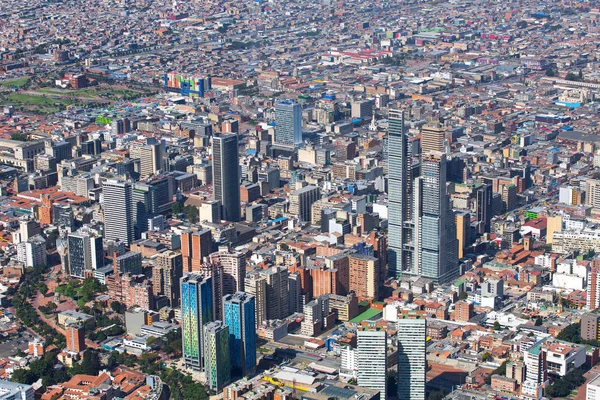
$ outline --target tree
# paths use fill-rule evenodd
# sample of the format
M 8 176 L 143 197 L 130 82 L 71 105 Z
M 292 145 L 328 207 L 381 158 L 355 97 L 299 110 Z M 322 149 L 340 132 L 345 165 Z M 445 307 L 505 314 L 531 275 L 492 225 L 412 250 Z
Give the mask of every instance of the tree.
M 556 76 L 556 71 L 555 73 L 554 69 L 550 68 L 546 70 L 546 76 L 552 77 Z
M 519 28 L 522 29 L 527 28 L 528 24 L 526 21 L 522 20 L 520 21 L 515 25 Z
M 183 211 L 183 207 L 181 203 L 179 202 L 174 202 L 172 206 L 172 213 L 174 216 L 182 213 Z
M 460 293 L 458 297 L 459 300 L 465 300 L 469 297 L 468 296 L 467 292 L 464 292 L 464 291 Z
M 35 376 L 30 370 L 24 369 L 18 369 L 13 372 L 13 373 L 11 377 L 11 380 L 19 383 L 31 385 L 33 383 L 37 380 Z
M 122 314 L 125 312 L 126 308 L 127 307 L 123 304 L 117 301 L 113 301 L 110 305 L 111 308 L 115 313 Z
M 501 329 L 500 323 L 497 321 L 495 321 L 493 325 L 493 329 L 497 331 Z
M 38 291 L 44 296 L 46 295 L 48 291 L 48 287 L 44 282 L 40 282 L 38 285 Z
M 492 356 L 489 352 L 484 352 L 481 357 L 483 362 L 486 362 L 492 360 L 493 357 Z
M 543 324 L 543 320 L 542 317 L 538 316 L 535 322 L 535 326 L 541 326 Z
M 80 370 L 79 373 L 96 376 L 101 368 L 99 357 L 96 351 L 89 349 L 84 353 L 83 362 L 78 366 Z
M 11 140 L 20 141 L 27 141 L 27 135 L 20 133 L 13 133 L 11 136 Z
M 199 218 L 199 211 L 197 207 L 190 205 L 186 206 L 185 205 L 184 212 L 187 220 L 192 223 L 197 223 Z

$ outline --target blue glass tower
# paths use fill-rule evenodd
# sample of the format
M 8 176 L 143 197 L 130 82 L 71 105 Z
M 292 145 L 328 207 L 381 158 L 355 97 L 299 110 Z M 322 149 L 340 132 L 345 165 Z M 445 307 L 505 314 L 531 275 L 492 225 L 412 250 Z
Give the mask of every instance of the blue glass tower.
M 232 370 L 244 376 L 250 375 L 254 373 L 256 368 L 256 349 L 255 326 L 255 297 L 244 292 L 236 292 L 235 294 L 223 296 L 225 324 L 229 326 L 230 342 L 230 353 Z
M 199 273 L 194 273 L 183 276 L 180 281 L 181 287 L 182 336 L 184 364 L 186 368 L 190 368 L 194 370 L 200 371 L 205 368 L 204 357 L 205 353 L 204 349 L 203 330 L 204 325 L 213 321 L 213 301 L 212 278 Z

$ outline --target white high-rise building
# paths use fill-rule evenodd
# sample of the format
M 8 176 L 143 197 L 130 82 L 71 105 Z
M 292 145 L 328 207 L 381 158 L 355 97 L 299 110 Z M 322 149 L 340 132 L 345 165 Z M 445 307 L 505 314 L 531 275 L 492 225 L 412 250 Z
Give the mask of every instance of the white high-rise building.
M 405 400 L 425 400 L 426 370 L 426 319 L 408 315 L 403 318 L 399 318 L 396 324 L 398 335 L 398 398 Z
M 357 333 L 358 344 L 357 351 L 357 364 L 358 368 L 357 377 L 358 385 L 362 387 L 379 390 L 381 399 L 386 399 L 387 355 L 387 330 L 373 327 L 361 327 Z
M 600 375 L 598 376 L 597 376 L 589 382 L 587 383 L 586 392 L 586 400 L 600 400 Z
M 17 246 L 17 260 L 22 263 L 27 267 L 46 266 L 46 241 L 42 236 L 38 235 L 29 238 L 27 241 L 19 243 Z
M 103 187 L 104 228 L 105 227 L 104 237 L 108 240 L 114 240 L 119 239 L 124 242 L 126 246 L 130 245 L 134 239 L 134 229 L 132 207 L 132 187 L 131 183 L 120 180 L 110 179 L 104 182 Z
M 279 144 L 290 145 L 294 145 L 302 143 L 302 107 L 300 104 L 289 101 L 284 101 L 277 104 L 275 109 L 276 119 L 275 142 Z

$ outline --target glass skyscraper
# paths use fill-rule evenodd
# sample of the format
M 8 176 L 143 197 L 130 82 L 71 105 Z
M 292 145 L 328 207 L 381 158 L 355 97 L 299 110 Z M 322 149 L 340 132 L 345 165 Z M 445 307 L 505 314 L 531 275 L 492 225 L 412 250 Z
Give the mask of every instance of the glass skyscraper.
M 184 275 L 181 279 L 181 302 L 182 324 L 182 342 L 184 362 L 185 367 L 198 371 L 203 370 L 205 366 L 204 361 L 204 344 L 203 335 L 204 325 L 213 321 L 213 299 L 212 278 L 203 274 L 195 273 Z
M 206 379 L 209 387 L 217 392 L 221 391 L 223 387 L 229 383 L 231 379 L 231 375 L 229 339 L 229 328 L 221 321 L 217 321 L 207 324 L 204 328 L 205 352 Z
M 132 205 L 133 199 L 132 186 L 130 182 L 113 179 L 109 179 L 104 182 L 102 187 L 104 218 L 104 225 L 105 229 L 104 236 L 107 240 L 121 240 L 127 247 L 134 241 L 134 226 L 133 209 Z
M 426 368 L 426 318 L 416 315 L 405 315 L 396 322 L 398 342 L 398 399 L 409 400 L 425 400 Z
M 410 223 L 411 217 L 410 191 L 411 185 L 408 166 L 410 159 L 407 143 L 407 137 L 404 131 L 404 121 L 403 110 L 390 110 L 388 121 L 388 166 L 389 170 L 388 181 L 388 201 L 389 211 L 388 230 L 389 234 L 388 253 L 388 275 L 399 278 L 404 274 L 411 272 L 412 266 L 411 227 Z
M 447 283 L 458 276 L 458 242 L 456 236 L 456 225 L 450 199 L 447 193 L 446 182 L 446 154 L 438 152 L 430 152 L 422 156 L 422 175 L 415 180 L 414 193 L 415 198 L 414 217 L 415 224 L 413 236 L 413 240 L 415 247 L 415 254 L 413 268 L 418 275 L 433 280 L 436 284 Z
M 230 342 L 230 353 L 232 370 L 244 376 L 253 374 L 255 370 L 256 366 L 255 309 L 255 297 L 243 292 L 237 292 L 232 295 L 227 295 L 223 297 L 224 309 L 224 323 L 229 326 Z
M 222 207 L 222 211 L 221 215 L 224 220 L 232 222 L 236 222 L 240 220 L 240 196 L 238 138 L 235 133 L 213 136 L 213 196 L 215 200 L 220 200 Z
M 276 120 L 275 141 L 277 144 L 294 145 L 302 143 L 302 107 L 300 104 L 289 101 L 282 101 L 276 105 L 275 110 Z

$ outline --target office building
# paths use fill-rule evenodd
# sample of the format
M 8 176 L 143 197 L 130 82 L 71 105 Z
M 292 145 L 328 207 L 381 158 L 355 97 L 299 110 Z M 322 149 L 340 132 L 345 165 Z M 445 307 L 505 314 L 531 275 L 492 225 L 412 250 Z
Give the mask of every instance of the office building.
M 373 327 L 359 327 L 357 333 L 357 368 L 357 381 L 359 386 L 380 391 L 381 400 L 387 398 L 386 388 L 387 366 L 387 332 L 385 329 Z
M 421 134 L 421 154 L 425 154 L 431 152 L 438 152 L 445 153 L 445 130 L 439 121 L 430 121 L 425 125 L 423 126 Z
M 181 232 L 181 249 L 183 260 L 184 271 L 187 272 L 199 271 L 212 249 L 212 232 L 208 229 L 203 229 L 196 231 L 189 229 Z
M 35 396 L 35 390 L 32 385 L 23 384 L 6 380 L 0 380 L 0 398 L 7 400 L 34 400 Z
M 426 318 L 414 315 L 405 315 L 402 319 L 400 317 L 396 323 L 398 342 L 398 399 L 415 400 L 425 400 L 426 374 L 427 367 L 426 356 L 426 341 L 427 331 Z
M 27 241 L 17 244 L 17 260 L 22 263 L 27 267 L 31 267 L 46 266 L 46 240 L 40 235 L 30 237 Z
M 81 229 L 73 233 L 69 234 L 67 239 L 68 245 L 68 258 L 69 274 L 74 277 L 81 278 L 86 278 L 86 272 L 96 270 L 104 266 L 104 255 L 102 238 L 86 230 Z
M 389 211 L 388 230 L 389 234 L 388 253 L 388 275 L 399 278 L 404 273 L 409 272 L 412 267 L 412 251 L 410 245 L 412 238 L 410 226 L 411 214 L 411 204 L 409 196 L 409 189 L 411 185 L 408 174 L 408 166 L 412 163 L 407 144 L 407 137 L 404 131 L 404 116 L 402 110 L 390 110 L 389 114 L 388 141 L 388 164 L 389 168 L 388 185 L 388 203 Z
M 459 273 L 458 264 L 458 242 L 456 238 L 456 226 L 450 199 L 447 193 L 446 184 L 446 156 L 442 153 L 429 153 L 422 156 L 422 176 L 415 180 L 415 227 L 413 235 L 413 240 L 415 247 L 415 254 L 413 266 L 413 274 L 433 280 L 436 283 L 446 283 L 457 277 Z
M 458 243 L 458 258 L 460 259 L 465 256 L 465 251 L 471 243 L 471 231 L 470 218 L 471 214 L 469 212 L 457 211 L 454 215 L 455 219 L 456 231 L 456 236 Z
M 83 325 L 77 324 L 70 324 L 65 328 L 66 336 L 66 347 L 67 351 L 78 353 L 83 351 L 86 349 L 85 340 L 85 330 Z
M 213 137 L 213 194 L 214 200 L 220 201 L 222 206 L 221 218 L 226 221 L 235 222 L 240 221 L 240 202 L 239 169 L 238 142 L 237 134 L 231 133 Z
M 134 236 L 134 225 L 132 209 L 132 187 L 131 183 L 119 180 L 109 179 L 104 182 L 102 187 L 104 216 L 104 237 L 108 240 L 122 240 L 127 247 L 133 242 Z
M 302 134 L 302 107 L 300 104 L 289 101 L 285 101 L 277 104 L 275 108 L 276 123 L 275 136 L 275 141 L 277 144 L 292 145 L 296 145 L 302 143 L 303 139 Z
M 182 326 L 182 346 L 184 362 L 184 367 L 199 371 L 203 370 L 205 366 L 204 361 L 204 350 L 203 329 L 205 324 L 213 321 L 213 298 L 212 277 L 206 277 L 204 274 L 192 273 L 181 278 L 181 304 Z
M 113 259 L 114 273 L 117 274 L 124 273 L 128 273 L 134 275 L 138 275 L 143 273 L 142 264 L 142 257 L 140 252 L 129 252 L 118 256 Z
M 587 340 L 592 340 L 597 341 L 600 337 L 599 333 L 600 315 L 593 313 L 586 313 L 581 317 L 580 324 L 580 335 L 582 339 Z
M 206 378 L 209 388 L 219 393 L 231 380 L 231 367 L 230 356 L 229 333 L 229 328 L 221 321 L 207 323 L 204 328 L 204 335 L 206 354 L 205 353 Z
M 309 185 L 291 192 L 289 199 L 290 203 L 289 210 L 290 214 L 298 217 L 301 222 L 306 222 L 311 220 L 311 207 L 320 197 L 320 192 L 317 186 Z
M 360 100 L 351 102 L 351 114 L 352 118 L 356 119 L 369 120 L 373 117 L 373 100 Z
M 199 208 L 199 221 L 201 222 L 206 221 L 212 223 L 218 223 L 221 219 L 221 205 L 220 201 L 214 200 L 208 200 L 201 204 Z
M 585 197 L 586 201 L 586 205 L 590 206 L 596 209 L 600 209 L 600 180 L 594 179 L 587 179 L 586 182 L 586 193 Z
M 157 263 L 153 268 L 152 277 L 153 287 L 153 294 L 156 296 L 164 296 L 168 299 L 170 307 L 176 307 L 180 305 L 180 280 L 183 275 L 183 263 L 181 253 L 170 251 L 166 251 L 159 254 L 156 259 Z
M 490 232 L 490 222 L 493 215 L 492 205 L 493 191 L 492 185 L 488 184 L 480 184 L 476 189 L 475 204 L 478 227 L 477 233 L 482 234 L 486 232 Z
M 229 333 L 230 337 L 229 341 L 230 347 L 231 367 L 235 372 L 244 376 L 252 375 L 255 371 L 256 367 L 256 347 L 255 300 L 254 296 L 241 292 L 237 292 L 232 295 L 227 295 L 223 297 L 224 314 L 224 322 L 229 328 Z
M 162 170 L 162 145 L 158 142 L 153 144 L 149 144 L 132 149 L 132 158 L 139 158 L 140 162 L 140 175 L 143 177 L 153 175 Z
M 592 379 L 587 383 L 586 388 L 586 400 L 600 400 L 600 375 L 598 375 Z
M 275 319 L 285 319 L 288 315 L 289 310 L 288 269 L 279 265 L 260 271 L 261 275 L 265 278 L 266 284 L 266 307 L 267 309 L 266 316 L 268 320 Z

